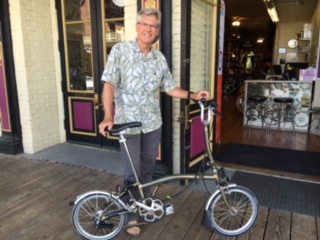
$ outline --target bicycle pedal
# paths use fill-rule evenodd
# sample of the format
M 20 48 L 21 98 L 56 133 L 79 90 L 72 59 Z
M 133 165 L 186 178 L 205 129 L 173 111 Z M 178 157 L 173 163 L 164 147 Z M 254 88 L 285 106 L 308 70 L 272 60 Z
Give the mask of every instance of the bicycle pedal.
M 173 204 L 169 203 L 165 205 L 165 215 L 169 215 L 174 213 L 174 209 Z

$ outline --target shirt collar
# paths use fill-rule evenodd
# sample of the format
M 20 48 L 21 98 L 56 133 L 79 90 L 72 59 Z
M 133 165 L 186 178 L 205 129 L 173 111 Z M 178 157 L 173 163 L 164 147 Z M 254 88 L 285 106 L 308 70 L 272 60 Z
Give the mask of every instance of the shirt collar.
M 137 39 L 133 39 L 135 40 L 131 40 L 131 44 L 130 44 L 135 52 L 142 52 L 137 43 Z M 153 58 L 157 58 L 157 56 L 154 48 L 153 47 L 152 45 L 151 50 L 151 51 L 148 57 L 148 58 L 152 57 Z

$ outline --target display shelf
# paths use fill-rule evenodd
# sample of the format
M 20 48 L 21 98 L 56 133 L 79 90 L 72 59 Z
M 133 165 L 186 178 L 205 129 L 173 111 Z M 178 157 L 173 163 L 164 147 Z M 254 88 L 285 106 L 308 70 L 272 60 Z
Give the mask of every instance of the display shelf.
M 264 96 L 268 99 L 263 103 L 265 104 L 264 111 L 268 112 L 277 109 L 278 105 L 272 100 L 276 97 L 290 97 L 294 99 L 293 107 L 294 111 L 293 113 L 298 116 L 295 119 L 294 127 L 295 131 L 304 132 L 308 132 L 309 126 L 309 115 L 311 108 L 311 103 L 313 88 L 312 82 L 308 82 L 272 80 L 245 80 L 245 86 L 244 113 L 248 113 L 247 112 L 250 102 L 248 99 L 252 96 Z M 257 118 L 253 121 L 247 121 L 247 114 L 244 114 L 243 119 L 243 125 L 244 127 L 248 126 L 258 128 L 263 128 L 262 123 L 262 117 L 260 111 Z M 307 116 L 308 119 L 304 119 L 307 124 L 301 126 L 299 122 L 300 120 L 300 116 Z M 281 126 L 288 130 L 292 130 L 292 123 L 288 122 L 285 126 Z M 269 125 L 270 129 L 276 129 L 279 127 L 276 125 Z M 302 115 L 301 113 L 307 113 Z M 261 109 L 257 110 L 261 111 Z
M 298 52 L 300 54 L 309 54 L 310 52 L 310 40 L 312 39 L 308 38 L 301 38 L 297 40 L 299 41 Z

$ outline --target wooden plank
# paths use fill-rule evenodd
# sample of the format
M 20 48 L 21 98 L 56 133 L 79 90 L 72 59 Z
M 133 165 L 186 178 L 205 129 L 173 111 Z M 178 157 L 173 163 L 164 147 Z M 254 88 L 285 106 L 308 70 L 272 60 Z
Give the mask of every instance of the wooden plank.
M 192 226 L 187 232 L 183 239 L 187 240 L 202 239 L 210 239 L 210 238 L 214 232 L 211 228 L 206 227 L 202 225 L 202 218 L 203 218 L 205 203 L 201 209 L 200 209 L 198 214 L 192 223 Z M 208 196 L 206 200 L 207 200 L 209 196 Z
M 53 235 L 54 237 L 50 239 L 59 239 L 54 236 L 60 233 L 57 229 L 65 229 L 68 225 L 72 227 L 72 229 L 76 235 L 76 233 L 71 225 L 70 216 L 72 208 L 67 206 L 71 196 L 73 200 L 75 190 L 86 191 L 88 190 L 88 186 L 82 183 L 97 181 L 97 175 L 101 175 L 105 178 L 101 179 L 105 183 L 109 182 L 113 183 L 120 180 L 118 176 L 102 173 L 92 174 L 92 170 L 84 169 L 74 169 L 77 171 L 71 175 L 60 184 L 56 185 L 56 189 L 51 188 L 50 192 L 43 192 L 39 198 L 30 200 L 37 204 L 37 211 L 32 211 L 32 208 L 27 208 L 31 211 L 25 210 L 21 211 L 19 217 L 19 221 L 25 221 L 24 227 L 18 232 L 14 232 L 14 237 L 9 239 L 49 239 L 47 236 Z M 64 194 L 56 194 L 60 192 Z
M 285 212 L 277 210 L 271 209 L 269 213 L 266 230 L 265 237 L 266 240 L 272 239 L 273 240 L 290 240 L 290 236 L 291 214 L 289 212 Z
M 66 232 L 73 237 L 68 239 L 76 239 L 80 238 L 75 230 L 72 225 L 71 213 L 73 206 L 70 207 L 65 204 L 65 201 L 62 201 L 57 205 L 56 210 L 46 215 L 48 216 L 45 222 L 45 230 L 39 231 L 37 237 L 40 238 L 48 237 L 48 239 L 65 239 L 61 235 Z M 91 174 L 83 180 L 92 182 L 90 181 L 96 182 L 98 179 L 105 183 L 104 188 L 110 188 L 114 186 L 120 179 L 118 176 L 102 173 L 95 177 L 93 179 Z M 83 192 L 87 191 L 88 189 L 81 190 L 80 188 L 87 188 L 88 186 L 82 184 L 79 180 L 75 185 L 77 189 Z M 70 185 L 69 188 L 73 188 Z M 89 189 L 89 190 L 95 190 L 93 189 Z M 58 229 L 61 231 L 56 231 Z
M 53 162 L 24 159 L 20 158 L 12 157 L 11 161 L 15 165 L 5 165 L 1 168 L 3 172 L 0 175 L 1 183 L 6 184 L 1 186 L 0 197 L 0 201 L 4 201 L 0 206 L 0 212 L 15 201 L 20 201 L 18 200 L 24 197 L 28 197 L 29 193 L 24 191 L 24 187 L 30 184 L 35 183 L 38 181 L 45 183 L 48 181 L 45 181 L 47 177 L 51 172 L 55 172 L 60 170 L 60 172 L 66 172 L 62 166 L 61 168 L 61 164 L 57 164 Z M 10 201 L 5 201 L 8 198 L 7 195 L 11 195 L 12 190 L 15 194 L 11 197 Z
M 268 222 L 268 217 L 269 209 L 265 207 L 259 207 L 259 211 L 257 219 L 255 223 L 251 229 L 246 233 L 245 233 L 242 235 L 238 236 L 237 240 L 256 240 L 263 239 L 265 231 L 267 220 Z
M 72 207 L 68 206 L 69 201 L 74 200 L 74 194 L 96 189 L 109 191 L 121 182 L 121 177 L 101 171 L 53 162 L 23 159 L 0 154 L 0 223 L 0 229 L 1 239 L 12 239 L 27 240 L 34 239 L 75 240 L 82 239 L 76 232 L 72 225 L 71 218 Z M 316 217 L 301 215 L 260 207 L 257 221 L 250 231 L 236 238 L 225 237 L 201 225 L 203 208 L 209 194 L 188 189 L 179 195 L 171 201 L 174 205 L 175 211 L 174 215 L 165 216 L 160 222 L 143 226 L 140 239 L 151 240 L 173 239 L 177 240 L 181 239 L 188 240 L 195 239 L 214 240 L 229 240 L 233 239 L 242 240 L 246 239 L 255 240 L 278 240 L 315 239 L 320 240 L 316 229 L 320 229 L 320 221 Z M 181 191 L 183 187 L 164 184 L 160 188 L 156 196 L 162 200 L 166 195 L 171 195 Z M 126 240 L 132 239 L 123 232 L 117 239 Z
M 161 240 L 162 239 L 173 239 L 177 240 L 179 239 L 183 239 L 185 235 L 187 229 L 193 228 L 192 223 L 194 222 L 194 218 L 198 215 L 200 210 L 203 209 L 205 203 L 208 198 L 208 194 L 203 192 L 193 191 L 184 202 L 179 202 L 181 206 L 179 210 L 173 217 L 168 224 L 165 231 L 161 232 L 161 233 L 157 239 Z
M 39 224 L 39 230 L 42 226 L 41 223 L 50 209 L 56 207 L 56 201 L 57 197 L 64 197 L 65 192 L 62 194 L 57 194 L 57 192 L 65 186 L 73 179 L 65 182 L 61 181 L 58 185 L 57 183 L 48 187 L 51 189 L 42 189 L 40 185 L 38 189 L 39 190 L 35 190 L 26 197 L 19 201 L 13 203 L 7 207 L 7 211 L 3 212 L 0 217 L 0 222 L 7 223 L 2 226 L 2 230 L 8 234 L 13 233 L 17 233 L 29 228 L 30 225 Z M 15 225 L 9 224 L 15 222 L 20 225 L 25 227 L 18 229 L 20 230 L 15 229 Z M 79 177 L 84 175 L 76 169 L 75 170 L 79 172 Z M 28 193 L 28 188 L 24 192 Z M 76 171 L 71 174 L 75 175 Z M 8 239 L 14 239 L 9 237 Z M 67 205 L 67 202 L 64 204 Z
M 62 201 L 61 203 L 58 211 L 54 211 L 53 213 L 48 215 L 51 217 L 51 222 L 49 218 L 46 222 L 48 226 L 45 231 L 43 231 L 42 235 L 50 237 L 52 239 L 57 239 L 61 237 L 60 234 L 62 233 L 56 231 L 57 228 L 66 231 L 72 231 L 76 237 L 78 235 L 72 224 L 72 220 L 71 215 L 73 206 L 69 207 L 64 204 L 66 202 Z M 120 177 L 116 176 L 116 178 L 112 178 L 105 176 L 100 176 L 104 178 L 99 178 L 100 180 L 104 180 L 109 183 L 105 186 L 105 187 L 109 188 L 115 184 L 120 180 Z M 64 208 L 64 211 L 60 211 L 61 208 Z
M 175 212 L 174 214 L 166 216 L 160 221 L 156 223 L 144 225 L 142 229 L 142 235 L 138 239 L 145 240 L 162 239 L 158 236 L 163 232 L 168 232 L 167 228 L 169 225 L 170 220 L 178 213 L 181 206 L 186 200 L 192 192 L 193 191 L 187 190 L 176 196 L 177 197 L 167 202 L 171 202 L 173 204 Z M 168 185 L 162 185 L 162 190 L 158 192 L 157 196 L 162 197 L 160 196 L 164 197 L 167 195 L 173 195 L 181 192 L 182 188 L 180 187 L 176 187 Z M 123 232 L 119 237 L 119 239 L 124 239 L 127 235 Z
M 298 214 L 292 214 L 292 227 L 291 240 L 298 240 L 305 239 L 312 240 L 316 240 L 317 238 L 316 218 L 314 217 Z
M 50 191 L 56 188 L 58 183 L 63 184 L 61 180 L 72 174 L 78 170 L 74 168 L 66 168 L 61 165 L 57 165 L 54 172 L 50 172 L 55 175 L 48 175 L 44 174 L 45 177 L 39 177 L 35 179 L 31 179 L 26 182 L 19 182 L 19 186 L 15 187 L 12 191 L 7 192 L 6 195 L 2 195 L 1 198 L 2 200 L 4 198 L 10 200 L 5 202 L 0 208 L 0 214 L 5 208 L 7 212 L 10 208 L 16 206 L 18 203 L 21 207 L 25 205 L 25 201 L 33 197 L 41 196 L 40 192 L 45 190 Z M 2 212 L 1 217 L 3 217 L 7 214 Z M 24 177 L 20 179 L 25 179 Z

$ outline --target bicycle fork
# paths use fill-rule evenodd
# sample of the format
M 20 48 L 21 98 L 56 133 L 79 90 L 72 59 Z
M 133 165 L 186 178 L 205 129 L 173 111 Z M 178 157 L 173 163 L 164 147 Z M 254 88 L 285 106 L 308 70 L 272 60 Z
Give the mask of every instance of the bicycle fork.
M 207 202 L 205 207 L 204 212 L 201 224 L 207 227 L 212 227 L 212 224 L 210 220 L 212 215 L 212 209 L 211 211 L 212 202 L 216 197 L 219 194 L 221 194 L 223 201 L 229 209 L 232 215 L 235 215 L 235 209 L 229 205 L 227 197 L 225 193 L 226 189 L 231 188 L 229 187 L 234 187 L 238 186 L 234 183 L 230 184 L 227 185 L 229 186 L 219 186 L 219 190 L 216 190 L 210 197 Z

